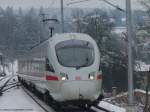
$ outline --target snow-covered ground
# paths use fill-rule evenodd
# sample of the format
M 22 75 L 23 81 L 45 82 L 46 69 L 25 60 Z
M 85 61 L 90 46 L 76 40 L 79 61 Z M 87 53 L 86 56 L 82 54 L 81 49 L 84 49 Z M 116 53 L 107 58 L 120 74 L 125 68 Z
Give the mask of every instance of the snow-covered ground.
M 41 108 L 40 108 L 38 104 L 37 104 L 26 94 L 22 88 L 22 87 L 18 88 L 14 88 L 7 91 L 2 95 L 4 96 L 0 96 L 0 112 L 46 112 Z M 125 109 L 121 108 L 111 104 L 104 101 L 100 102 L 99 106 L 100 106 L 108 110 L 110 110 L 116 112 L 126 112 Z M 97 110 L 97 112 L 103 112 L 105 111 Z
M 145 62 L 140 61 L 136 61 L 137 64 L 135 65 L 135 69 L 137 72 L 140 71 L 149 71 L 150 67 L 150 64 L 146 64 Z
M 21 111 L 26 112 L 46 112 L 36 103 L 35 102 L 35 101 L 31 99 L 31 97 L 27 95 L 27 94 L 22 88 L 22 87 L 17 88 L 16 86 L 15 88 L 13 88 L 7 91 L 6 90 L 2 96 L 0 96 L 0 112 L 23 112 Z M 101 101 L 99 104 L 99 106 L 105 109 L 116 112 L 126 112 L 124 108 L 119 107 L 104 101 Z M 4 85 L 3 84 L 12 76 L 8 75 L 4 80 L 0 81 L 0 87 Z M 15 79 L 16 79 L 17 82 L 17 77 L 15 77 L 10 81 L 9 85 L 11 83 L 16 83 L 12 80 Z M 103 111 L 102 111 L 98 109 L 97 108 L 96 112 L 105 112 Z
M 0 87 L 4 85 L 4 84 L 10 77 L 11 76 L 7 76 L 5 77 L 0 77 Z
M 115 105 L 109 103 L 104 101 L 101 101 L 99 104 L 99 106 L 104 108 L 110 111 L 115 112 L 126 112 L 126 110 L 125 109 Z
M 24 91 L 21 87 L 19 89 L 15 88 L 5 92 L 2 97 L 1 95 L 0 98 L 0 112 L 45 112 L 42 108 L 38 107 L 40 106 L 34 102 Z

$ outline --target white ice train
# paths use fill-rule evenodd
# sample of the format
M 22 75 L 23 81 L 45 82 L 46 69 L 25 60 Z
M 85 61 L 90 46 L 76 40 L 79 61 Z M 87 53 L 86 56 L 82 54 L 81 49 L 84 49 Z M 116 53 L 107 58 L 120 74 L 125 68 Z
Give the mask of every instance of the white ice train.
M 33 86 L 44 94 L 44 93 L 48 92 L 51 97 L 56 101 L 60 102 L 73 101 L 71 102 L 78 101 L 90 101 L 90 102 L 94 101 L 100 97 L 101 93 L 102 73 L 101 75 L 100 68 L 100 53 L 97 45 L 95 41 L 89 36 L 85 34 L 77 33 L 65 33 L 63 34 L 56 34 L 51 38 L 37 46 L 33 48 L 25 55 L 21 58 L 19 60 L 19 69 L 18 73 L 19 75 L 19 79 L 24 81 L 32 87 L 34 87 Z

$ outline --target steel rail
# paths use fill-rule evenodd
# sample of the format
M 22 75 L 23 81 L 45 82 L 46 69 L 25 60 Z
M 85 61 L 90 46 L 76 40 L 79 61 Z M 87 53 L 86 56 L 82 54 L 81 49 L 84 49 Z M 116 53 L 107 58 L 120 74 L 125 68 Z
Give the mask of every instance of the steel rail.
M 51 111 L 47 109 L 41 104 L 36 100 L 37 98 L 38 100 L 37 96 L 36 99 L 32 96 L 30 91 L 30 94 L 29 91 L 23 87 L 22 87 L 26 94 L 36 103 L 46 112 L 51 112 L 52 110 Z M 34 96 L 35 96 L 35 95 L 34 94 Z M 39 100 L 40 100 L 41 99 L 39 99 Z M 45 105 L 46 105 L 46 104 L 45 103 Z

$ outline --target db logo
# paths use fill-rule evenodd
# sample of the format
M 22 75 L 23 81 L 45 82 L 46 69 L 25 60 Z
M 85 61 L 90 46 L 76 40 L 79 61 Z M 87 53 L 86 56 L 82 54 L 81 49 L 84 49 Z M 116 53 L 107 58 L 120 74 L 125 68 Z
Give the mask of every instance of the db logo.
M 76 76 L 75 79 L 76 80 L 81 80 L 81 77 L 80 76 Z

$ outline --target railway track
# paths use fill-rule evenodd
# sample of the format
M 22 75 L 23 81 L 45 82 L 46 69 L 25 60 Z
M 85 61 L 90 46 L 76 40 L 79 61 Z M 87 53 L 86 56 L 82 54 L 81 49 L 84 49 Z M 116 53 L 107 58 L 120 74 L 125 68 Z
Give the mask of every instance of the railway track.
M 4 80 L 6 77 L 2 77 L 1 79 L 0 77 L 0 81 Z
M 5 88 L 6 86 L 7 88 L 7 85 L 14 76 L 9 76 L 5 77 L 0 80 L 2 83 L 0 86 L 0 97 L 2 95 Z
M 33 91 L 28 87 L 27 88 L 24 84 L 24 86 L 22 86 L 22 88 L 28 96 L 46 112 L 112 112 L 110 111 L 109 111 L 103 108 L 96 105 L 93 105 L 89 108 L 83 107 L 79 107 L 71 105 L 64 106 L 63 104 L 60 108 L 58 105 L 56 107 L 55 104 L 51 104 L 51 102 L 43 102 L 45 101 L 41 98 L 40 97 L 40 96 L 35 95 Z M 3 92 L 4 92 L 12 88 L 17 86 L 21 86 L 22 85 L 18 82 L 10 82 L 11 80 L 14 76 L 9 77 L 11 76 L 7 77 L 5 77 L 0 80 L 1 81 L 5 79 L 5 80 L 2 86 L 0 86 L 0 93 L 2 96 Z
M 24 87 L 22 87 L 26 94 L 36 103 L 46 112 L 93 112 L 91 111 L 86 111 L 82 109 L 71 107 L 67 108 L 69 107 L 63 108 L 61 110 L 58 108 L 57 110 L 53 109 L 52 109 L 50 105 L 48 105 L 40 99 L 27 89 Z
M 94 106 L 91 106 L 91 108 L 78 107 L 76 106 L 70 105 L 58 107 L 57 108 L 55 107 L 54 109 L 54 105 L 52 105 L 43 101 L 42 98 L 40 98 L 33 93 L 23 86 L 22 87 L 25 92 L 25 94 L 26 92 L 29 97 L 30 95 L 30 98 L 34 100 L 36 104 L 37 103 L 45 112 L 112 112 L 110 111 L 109 111 L 101 107 L 96 106 L 92 105 Z
M 46 112 L 54 112 L 56 111 L 52 110 L 52 108 L 50 108 L 47 104 L 42 101 L 32 93 L 26 89 L 26 88 L 22 86 L 22 88 L 27 95 L 37 104 L 40 106 L 38 107 L 40 107 Z
M 97 103 L 94 104 L 90 106 L 82 105 L 74 106 L 76 105 L 66 104 L 54 101 L 48 94 L 48 96 L 46 95 L 45 97 L 45 94 L 43 94 L 34 87 L 32 87 L 29 83 L 28 85 L 25 81 L 21 80 L 20 80 L 23 89 L 27 94 L 28 95 L 44 110 L 46 111 L 44 112 L 113 112 L 111 111 L 110 111 L 101 107 L 98 106 Z
M 1 81 L 3 80 L 4 81 L 2 86 L 0 86 L 0 91 L 1 95 L 6 91 L 14 87 L 20 86 L 22 87 L 22 88 L 27 95 L 37 104 L 38 104 L 39 107 L 42 108 L 43 111 L 46 112 L 97 112 L 91 109 L 87 109 L 83 108 L 75 107 L 71 105 L 68 105 L 66 108 L 65 106 L 60 109 L 59 110 L 59 106 L 56 110 L 56 107 L 54 110 L 53 107 L 51 108 L 52 105 L 45 104 L 47 103 L 43 101 L 42 102 L 41 98 L 37 98 L 39 97 L 37 96 L 33 93 L 23 86 L 21 86 L 21 84 L 18 82 L 10 82 L 11 80 L 14 76 L 10 76 L 12 77 L 4 77 Z
M 21 84 L 17 82 L 13 83 L 11 83 L 6 85 L 4 89 L 1 91 L 4 92 L 12 88 L 18 87 L 18 89 Z
M 1 81 L 11 76 L 6 76 L 1 78 L 0 77 L 0 81 Z

